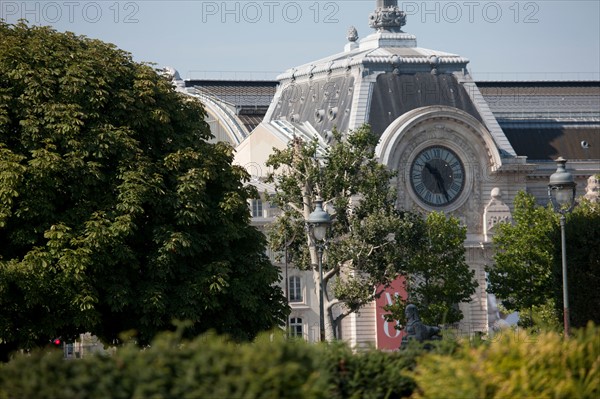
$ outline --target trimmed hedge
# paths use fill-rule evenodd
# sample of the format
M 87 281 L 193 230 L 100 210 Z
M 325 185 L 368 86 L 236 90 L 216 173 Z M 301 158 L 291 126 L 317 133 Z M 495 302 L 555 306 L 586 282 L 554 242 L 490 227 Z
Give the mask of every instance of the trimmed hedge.
M 252 344 L 238 344 L 212 334 L 206 335 L 189 342 L 182 342 L 169 333 L 154 340 L 150 347 L 141 350 L 132 344 L 121 349 L 109 356 L 94 356 L 76 360 L 64 360 L 61 353 L 35 353 L 30 356 L 18 356 L 0 369 L 0 398 L 47 398 L 52 399 L 87 398 L 91 399 L 120 398 L 278 398 L 284 397 L 309 398 L 327 398 L 328 380 L 324 373 L 320 373 L 318 347 L 293 341 L 287 342 L 271 342 L 263 336 Z
M 366 399 L 387 398 L 391 399 L 407 397 L 411 395 L 416 385 L 412 377 L 408 376 L 408 371 L 415 367 L 417 356 L 423 353 L 417 347 L 409 351 L 395 352 L 384 352 L 372 349 L 354 353 L 345 343 L 338 342 L 330 344 L 322 350 L 321 355 L 324 359 L 322 363 L 324 370 L 328 376 L 331 389 L 329 398 L 347 398 Z
M 507 331 L 490 342 L 480 342 L 475 348 L 467 340 L 459 346 L 457 341 L 448 339 L 434 343 L 432 351 L 426 352 L 413 341 L 407 350 L 396 352 L 383 352 L 372 349 L 355 353 L 344 343 L 317 345 L 295 340 L 286 340 L 278 333 L 262 335 L 254 343 L 238 343 L 210 333 L 190 341 L 182 341 L 179 333 L 166 333 L 158 337 L 149 348 L 140 349 L 134 345 L 126 345 L 110 355 L 100 355 L 74 360 L 64 360 L 61 352 L 38 352 L 16 356 L 8 363 L 0 365 L 0 399 L 15 399 L 176 398 L 228 399 L 233 398 L 361 398 L 514 398 L 518 397 L 587 398 L 600 398 L 600 330 L 590 324 L 586 329 L 576 330 L 570 339 L 565 340 L 557 333 L 530 334 Z
M 211 334 L 199 337 L 192 341 L 181 341 L 176 333 L 166 333 L 157 338 L 150 347 L 143 349 L 130 345 L 118 349 L 112 355 L 94 356 L 73 360 L 64 360 L 60 352 L 36 352 L 29 355 L 18 355 L 8 363 L 0 366 L 0 398 L 71 399 L 140 398 L 204 398 L 274 398 L 398 398 L 410 395 L 414 386 L 412 379 L 401 374 L 405 368 L 414 365 L 415 354 L 388 354 L 373 350 L 355 354 L 344 344 L 316 345 L 299 340 L 286 340 L 279 334 L 264 334 L 252 343 L 239 343 Z

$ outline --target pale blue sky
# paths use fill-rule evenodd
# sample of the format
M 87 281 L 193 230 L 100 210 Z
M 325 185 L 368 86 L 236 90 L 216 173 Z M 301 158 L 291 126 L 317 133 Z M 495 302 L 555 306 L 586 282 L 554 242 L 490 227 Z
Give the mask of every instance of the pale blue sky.
M 205 1 L 201 0 L 175 1 L 140 0 L 136 1 L 68 0 L 44 1 L 0 0 L 0 17 L 10 22 L 23 17 L 36 24 L 51 25 L 61 32 L 66 30 L 116 44 L 120 48 L 131 52 L 136 60 L 153 62 L 160 66 L 171 66 L 177 69 L 183 78 L 272 78 L 287 69 L 341 51 L 346 43 L 346 32 L 349 26 L 355 26 L 362 38 L 373 32 L 368 26 L 368 15 L 375 7 L 375 0 L 322 1 L 308 0 Z M 460 0 L 456 1 L 399 1 L 399 5 L 408 13 L 407 24 L 402 30 L 416 35 L 419 47 L 455 53 L 471 59 L 470 68 L 476 79 L 600 79 L 600 1 L 490 1 Z

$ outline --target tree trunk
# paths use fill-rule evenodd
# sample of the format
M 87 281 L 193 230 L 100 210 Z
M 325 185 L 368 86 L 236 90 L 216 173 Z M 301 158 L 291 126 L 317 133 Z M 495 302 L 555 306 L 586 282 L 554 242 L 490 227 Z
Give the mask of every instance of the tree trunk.
M 330 305 L 331 301 L 330 301 L 327 288 L 326 282 L 322 290 L 324 290 L 323 294 L 324 304 L 323 302 L 325 333 L 325 340 L 329 341 L 337 339 L 337 335 L 334 329 L 334 325 L 332 308 Z M 320 291 L 322 282 L 321 282 L 317 262 L 317 266 L 313 270 L 313 279 L 316 289 L 317 298 L 319 298 Z M 317 299 L 316 308 L 316 312 L 319 319 L 319 330 L 320 328 L 320 308 L 321 310 L 320 304 Z

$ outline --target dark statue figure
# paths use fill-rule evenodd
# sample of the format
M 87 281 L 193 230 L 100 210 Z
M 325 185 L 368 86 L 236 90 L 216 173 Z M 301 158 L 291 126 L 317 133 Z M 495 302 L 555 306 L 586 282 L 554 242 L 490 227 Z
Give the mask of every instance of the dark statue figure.
M 410 340 L 417 340 L 418 342 L 422 342 L 436 340 L 440 340 L 441 338 L 440 334 L 441 330 L 439 327 L 426 325 L 422 323 L 419 317 L 417 307 L 412 304 L 408 304 L 405 310 L 405 314 L 407 319 L 407 323 L 405 327 L 406 335 L 402 338 L 401 347 L 402 349 L 406 348 Z

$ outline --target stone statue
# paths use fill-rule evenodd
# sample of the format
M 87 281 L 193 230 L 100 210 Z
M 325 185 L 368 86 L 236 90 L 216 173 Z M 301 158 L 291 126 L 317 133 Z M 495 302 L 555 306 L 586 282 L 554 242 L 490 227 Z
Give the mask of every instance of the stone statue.
M 180 91 L 185 91 L 185 83 L 180 76 L 179 72 L 175 69 L 172 67 L 167 66 L 163 68 L 161 72 L 162 72 L 163 76 L 172 81 L 174 86 Z
M 588 180 L 586 191 L 585 198 L 592 202 L 600 202 L 600 175 L 592 175 Z
M 426 325 L 421 322 L 417 308 L 414 304 L 408 304 L 405 310 L 405 314 L 407 319 L 407 323 L 405 327 L 406 335 L 402 338 L 401 349 L 405 348 L 410 340 L 417 340 L 418 342 L 422 342 L 436 340 L 440 340 L 441 338 L 440 334 L 441 330 L 439 327 Z

